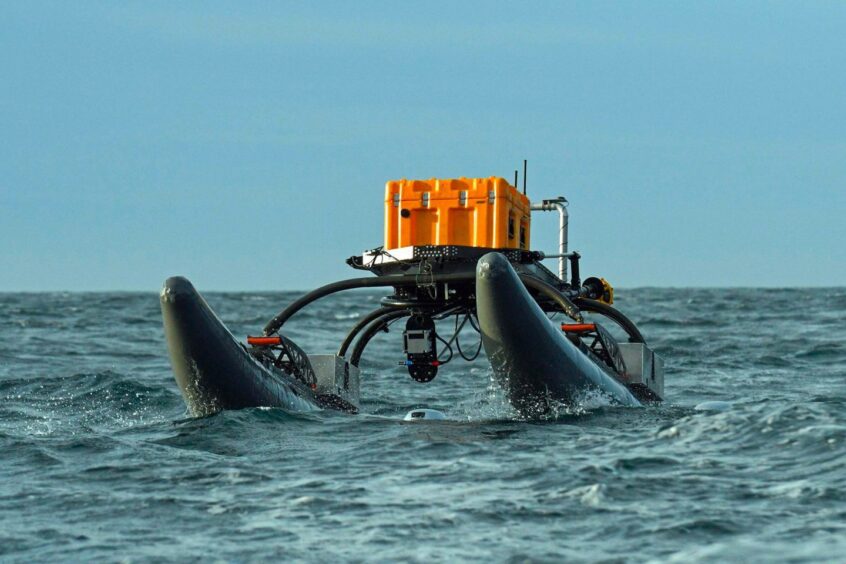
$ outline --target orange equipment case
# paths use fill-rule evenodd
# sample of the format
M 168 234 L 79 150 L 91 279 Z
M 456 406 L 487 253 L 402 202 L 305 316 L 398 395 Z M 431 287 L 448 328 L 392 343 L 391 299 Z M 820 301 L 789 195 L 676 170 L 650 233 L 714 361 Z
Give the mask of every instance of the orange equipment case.
M 458 245 L 475 247 L 529 249 L 530 239 L 530 201 L 503 178 L 462 178 L 456 179 L 402 180 L 387 182 L 385 204 L 385 250 L 409 246 L 436 245 Z

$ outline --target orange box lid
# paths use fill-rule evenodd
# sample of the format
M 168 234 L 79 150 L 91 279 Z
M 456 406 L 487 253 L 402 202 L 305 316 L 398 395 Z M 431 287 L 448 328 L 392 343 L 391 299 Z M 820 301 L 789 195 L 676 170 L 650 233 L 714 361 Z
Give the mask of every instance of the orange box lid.
M 396 201 L 398 196 L 400 201 L 413 201 L 421 198 L 423 193 L 429 193 L 429 200 L 459 199 L 461 192 L 465 192 L 467 200 L 488 198 L 492 190 L 496 197 L 507 197 L 511 199 L 515 198 L 528 206 L 529 202 L 528 198 L 522 194 L 504 178 L 494 176 L 487 178 L 470 178 L 462 177 L 455 179 L 442 179 L 434 178 L 427 180 L 413 180 L 403 179 L 386 182 L 386 203 Z

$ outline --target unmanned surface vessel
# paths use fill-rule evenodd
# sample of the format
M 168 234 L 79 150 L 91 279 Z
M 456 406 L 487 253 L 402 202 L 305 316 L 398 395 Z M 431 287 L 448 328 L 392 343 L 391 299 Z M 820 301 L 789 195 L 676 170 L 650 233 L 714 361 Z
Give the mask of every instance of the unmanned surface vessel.
M 405 365 L 414 381 L 427 383 L 436 377 L 439 367 L 454 358 L 453 345 L 465 360 L 474 360 L 483 347 L 495 377 L 516 409 L 526 416 L 542 415 L 555 403 L 575 403 L 586 393 L 600 392 L 623 406 L 663 400 L 663 360 L 649 348 L 635 324 L 613 306 L 613 289 L 603 278 L 580 279 L 578 252 L 568 252 L 568 202 L 562 197 L 531 204 L 525 193 L 525 167 L 522 193 L 502 177 L 388 181 L 385 202 L 385 245 L 348 259 L 349 266 L 372 275 L 335 282 L 309 292 L 286 307 L 265 325 L 261 336 L 247 338 L 244 344 L 233 336 L 186 278 L 175 277 L 167 279 L 160 295 L 165 332 L 175 377 L 191 413 L 199 416 L 225 409 L 265 406 L 301 411 L 327 408 L 356 413 L 360 402 L 359 365 L 368 342 L 390 324 L 407 317 L 403 334 Z M 393 289 L 377 309 L 359 319 L 333 354 L 307 354 L 284 334 L 284 325 L 295 313 L 314 301 L 343 290 L 378 287 Z M 560 219 L 559 249 L 555 255 L 529 250 L 532 211 L 557 211 Z M 480 334 L 480 347 L 469 355 L 462 351 L 457 336 L 467 325 Z M 585 312 L 619 327 L 626 338 L 621 342 L 601 322 L 584 320 Z M 558 258 L 557 275 L 540 262 L 548 258 Z M 562 312 L 569 322 L 553 324 L 548 315 Z M 445 340 L 442 328 L 447 320 L 454 321 L 451 337 Z

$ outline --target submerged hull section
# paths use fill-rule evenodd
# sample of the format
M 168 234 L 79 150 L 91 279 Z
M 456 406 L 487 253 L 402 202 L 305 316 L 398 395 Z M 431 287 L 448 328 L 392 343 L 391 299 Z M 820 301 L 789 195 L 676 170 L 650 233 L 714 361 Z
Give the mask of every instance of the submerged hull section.
M 175 377 L 191 413 L 197 416 L 207 415 L 221 410 L 263 406 L 284 408 L 295 411 L 308 411 L 320 409 L 314 394 L 309 388 L 294 378 L 261 364 L 236 340 L 189 281 L 181 276 L 167 279 L 161 293 L 161 303 L 165 334 Z
M 476 273 L 476 305 L 484 348 L 496 377 L 505 390 L 510 401 L 520 412 L 528 415 L 542 413 L 548 409 L 550 401 L 572 403 L 590 391 L 600 391 L 622 405 L 641 405 L 628 388 L 592 361 L 562 334 L 550 321 L 528 292 L 507 259 L 499 253 L 489 253 L 478 261 Z

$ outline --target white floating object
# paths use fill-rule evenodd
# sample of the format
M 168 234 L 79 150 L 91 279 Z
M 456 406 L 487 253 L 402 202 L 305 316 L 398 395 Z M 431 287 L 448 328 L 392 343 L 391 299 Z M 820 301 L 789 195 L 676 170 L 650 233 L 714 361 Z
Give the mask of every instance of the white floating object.
M 700 411 L 718 411 L 722 412 L 731 409 L 732 405 L 730 402 L 722 401 L 707 401 L 697 405 L 694 409 Z
M 445 420 L 446 416 L 441 412 L 436 410 L 423 408 L 425 409 L 415 409 L 410 411 L 404 416 L 403 421 L 412 421 Z

